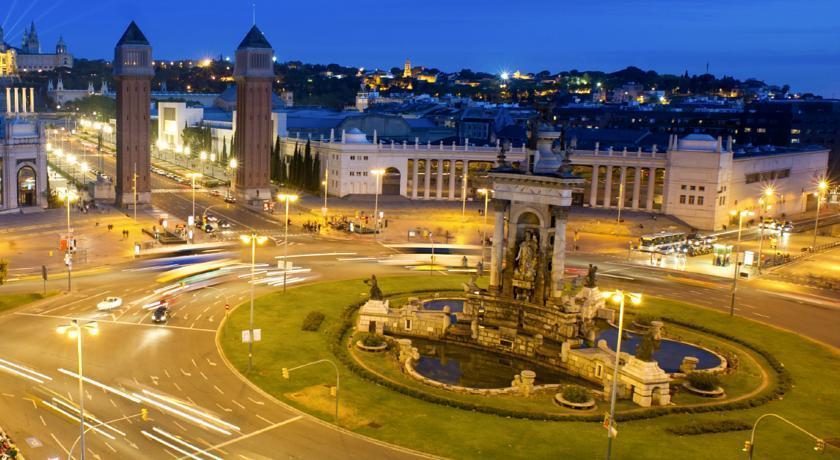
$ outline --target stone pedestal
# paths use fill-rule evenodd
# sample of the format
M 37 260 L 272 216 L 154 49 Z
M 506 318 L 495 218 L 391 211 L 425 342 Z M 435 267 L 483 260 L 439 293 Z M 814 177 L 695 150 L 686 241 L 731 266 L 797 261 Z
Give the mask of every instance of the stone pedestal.
M 388 318 L 389 306 L 389 301 L 373 300 L 369 300 L 360 308 L 356 328 L 357 332 L 372 332 L 379 335 L 383 335 L 385 324 Z
M 620 378 L 622 382 L 633 388 L 632 398 L 635 403 L 643 407 L 649 407 L 653 405 L 666 405 L 670 404 L 670 376 L 658 366 L 658 363 L 638 360 L 634 357 L 630 357 L 627 363 L 620 371 Z

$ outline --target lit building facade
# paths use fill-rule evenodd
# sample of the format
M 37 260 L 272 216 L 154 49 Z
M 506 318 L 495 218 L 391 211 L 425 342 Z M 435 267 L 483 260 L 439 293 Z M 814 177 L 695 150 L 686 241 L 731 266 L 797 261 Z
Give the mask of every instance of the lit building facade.
M 6 88 L 6 101 L 5 114 L 0 115 L 0 213 L 42 209 L 47 206 L 47 164 L 45 148 L 45 131 L 36 113 L 32 112 L 33 104 L 31 98 L 33 92 L 31 88 Z M 22 110 L 23 95 L 29 93 L 29 101 L 28 109 Z

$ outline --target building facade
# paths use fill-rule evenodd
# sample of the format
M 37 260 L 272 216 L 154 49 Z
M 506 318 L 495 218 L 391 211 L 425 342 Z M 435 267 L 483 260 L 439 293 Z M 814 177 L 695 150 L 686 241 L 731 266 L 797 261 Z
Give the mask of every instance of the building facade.
M 48 71 L 60 67 L 73 68 L 73 57 L 68 51 L 68 49 L 62 37 L 60 37 L 56 45 L 54 53 L 42 53 L 39 39 L 35 27 L 34 22 L 24 32 L 21 46 L 17 52 L 17 66 L 20 71 Z
M 603 147 L 598 143 L 588 148 L 578 146 L 572 149 L 571 161 L 574 172 L 585 181 L 573 194 L 573 205 L 668 214 L 697 229 L 715 230 L 731 224 L 730 210 L 758 210 L 758 199 L 767 188 L 775 190 L 770 214 L 780 216 L 800 213 L 815 207 L 814 193 L 819 179 L 826 176 L 829 150 L 819 147 L 735 148 L 733 140 L 697 134 L 682 136 L 671 135 L 661 148 L 655 145 L 634 150 Z M 313 154 L 317 154 L 329 176 L 329 194 L 339 196 L 376 193 L 377 179 L 370 171 L 384 168 L 380 193 L 422 200 L 458 200 L 477 197 L 476 189 L 482 186 L 481 178 L 495 163 L 499 148 L 450 144 L 378 142 L 358 130 L 350 130 L 328 138 L 310 141 Z M 540 133 L 537 151 L 531 151 L 524 146 L 511 149 L 507 154 L 508 161 L 520 168 L 533 162 L 536 172 L 544 165 L 559 165 L 559 160 L 550 145 L 561 133 L 550 129 Z M 286 137 L 281 139 L 281 152 L 290 157 L 307 139 Z
M 21 212 L 27 209 L 39 209 L 47 206 L 47 164 L 45 146 L 45 133 L 44 128 L 34 112 L 22 112 L 19 105 L 15 108 L 15 104 L 9 102 L 15 100 L 21 101 L 20 93 L 32 92 L 27 88 L 7 88 L 5 114 L 0 117 L 0 212 Z M 11 92 L 16 96 L 10 96 Z

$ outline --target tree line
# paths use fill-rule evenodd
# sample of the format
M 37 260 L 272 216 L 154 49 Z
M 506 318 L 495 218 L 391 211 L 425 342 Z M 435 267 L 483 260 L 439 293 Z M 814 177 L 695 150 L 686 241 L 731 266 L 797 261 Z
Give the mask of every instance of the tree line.
M 279 135 L 275 140 L 271 153 L 270 170 L 271 180 L 279 184 L 304 190 L 315 193 L 319 192 L 321 185 L 321 174 L 320 157 L 317 152 L 313 155 L 311 148 L 311 143 L 308 139 L 302 150 L 296 142 L 293 155 L 289 157 L 281 151 Z

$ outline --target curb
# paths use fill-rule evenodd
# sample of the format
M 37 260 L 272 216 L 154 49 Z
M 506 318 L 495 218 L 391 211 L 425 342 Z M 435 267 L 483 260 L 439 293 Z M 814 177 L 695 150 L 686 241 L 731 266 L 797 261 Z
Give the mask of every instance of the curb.
M 386 442 L 360 434 L 333 424 L 312 415 L 294 407 L 274 397 L 252 382 L 239 372 L 228 360 L 221 347 L 220 338 L 222 329 L 224 328 L 230 315 L 242 305 L 241 303 L 233 307 L 231 311 L 220 322 L 214 338 L 217 352 L 224 364 L 232 374 L 245 384 L 265 398 L 285 409 L 302 416 L 309 420 L 340 433 L 363 441 L 399 452 L 421 458 L 428 459 L 442 460 L 447 458 L 418 451 Z

